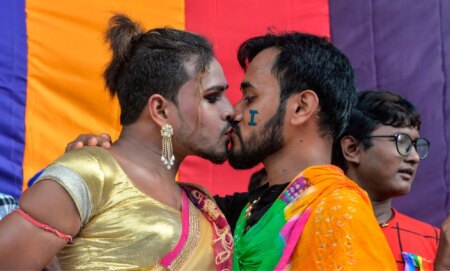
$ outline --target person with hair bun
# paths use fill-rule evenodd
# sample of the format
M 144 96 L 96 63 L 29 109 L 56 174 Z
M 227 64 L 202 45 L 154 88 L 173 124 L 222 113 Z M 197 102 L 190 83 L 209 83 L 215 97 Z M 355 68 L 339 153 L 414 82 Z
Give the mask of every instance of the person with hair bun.
M 118 96 L 121 110 L 120 120 L 123 127 L 119 138 L 108 150 L 98 147 L 87 147 L 67 153 L 49 165 L 34 185 L 24 192 L 19 204 L 20 208 L 0 222 L 0 269 L 42 270 L 57 255 L 62 269 L 71 270 L 125 269 L 218 270 L 231 270 L 233 243 L 231 230 L 224 216 L 208 193 L 197 185 L 176 182 L 175 178 L 180 164 L 187 155 L 196 155 L 217 163 L 225 162 L 231 126 L 228 120 L 234 118 L 234 111 L 225 94 L 228 85 L 221 66 L 214 56 L 211 44 L 204 38 L 195 34 L 171 28 L 157 28 L 146 32 L 127 17 L 119 14 L 112 17 L 106 36 L 112 51 L 112 58 L 104 73 L 106 84 L 112 96 Z

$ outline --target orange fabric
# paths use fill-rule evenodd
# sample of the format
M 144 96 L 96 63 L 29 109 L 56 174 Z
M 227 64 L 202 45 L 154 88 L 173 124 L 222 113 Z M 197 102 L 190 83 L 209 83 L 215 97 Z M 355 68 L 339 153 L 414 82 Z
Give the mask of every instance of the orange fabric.
M 292 257 L 290 269 L 295 270 L 397 270 L 395 262 L 389 246 L 380 229 L 373 213 L 370 201 L 367 194 L 353 182 L 344 175 L 341 170 L 334 166 L 322 167 L 310 167 L 299 175 L 305 176 L 312 186 L 306 190 L 306 194 L 286 210 L 287 219 L 296 214 L 302 213 L 305 208 L 310 208 L 312 212 L 305 226 L 297 246 Z
M 111 100 L 103 82 L 102 73 L 109 59 L 108 47 L 103 38 L 109 18 L 116 12 L 124 13 L 142 24 L 145 29 L 164 26 L 171 26 L 183 30 L 185 26 L 184 7 L 184 0 L 151 1 L 143 0 L 128 1 L 124 0 L 101 0 L 97 1 L 81 0 L 52 0 L 48 1 L 26 0 L 28 43 L 28 76 L 26 122 L 26 142 L 23 167 L 24 189 L 29 178 L 57 157 L 62 154 L 67 143 L 75 138 L 78 134 L 108 132 L 116 139 L 120 131 L 119 118 L 120 113 L 117 101 Z

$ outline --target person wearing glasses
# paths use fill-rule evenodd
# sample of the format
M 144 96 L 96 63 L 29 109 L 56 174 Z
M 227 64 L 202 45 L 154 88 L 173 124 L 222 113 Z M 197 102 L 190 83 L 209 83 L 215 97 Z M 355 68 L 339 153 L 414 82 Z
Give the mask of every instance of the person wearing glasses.
M 440 230 L 434 226 L 410 217 L 397 211 L 391 204 L 391 198 L 400 196 L 407 195 L 410 191 L 420 160 L 425 159 L 428 154 L 430 143 L 427 139 L 420 137 L 419 133 L 421 123 L 419 114 L 410 102 L 398 95 L 387 91 L 367 91 L 358 93 L 358 102 L 352 112 L 349 125 L 339 140 L 335 142 L 333 157 L 334 163 L 341 167 L 346 173 L 346 175 L 364 189 L 369 195 L 376 218 L 393 252 L 399 270 L 414 270 L 418 268 L 422 270 L 431 270 L 438 246 Z

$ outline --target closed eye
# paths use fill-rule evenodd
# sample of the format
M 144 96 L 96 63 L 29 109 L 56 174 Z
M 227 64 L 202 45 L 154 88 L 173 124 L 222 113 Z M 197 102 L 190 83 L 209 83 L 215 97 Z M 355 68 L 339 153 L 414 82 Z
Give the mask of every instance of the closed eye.
M 254 101 L 256 97 L 254 96 L 250 97 L 244 97 L 244 100 L 246 104 L 250 104 Z
M 220 100 L 220 95 L 207 95 L 209 96 L 204 96 L 204 97 L 208 102 L 209 103 L 213 104 Z

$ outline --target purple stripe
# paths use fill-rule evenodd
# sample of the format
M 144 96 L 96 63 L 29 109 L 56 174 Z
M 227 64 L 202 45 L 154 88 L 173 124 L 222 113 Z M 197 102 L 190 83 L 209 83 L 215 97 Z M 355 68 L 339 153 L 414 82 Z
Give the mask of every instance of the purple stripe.
M 412 190 L 408 196 L 394 199 L 394 205 L 402 212 L 438 226 L 446 216 L 446 208 L 450 208 L 448 187 L 450 180 L 450 162 L 448 158 L 450 153 L 450 91 L 448 82 L 450 66 L 450 15 L 450 5 L 448 1 L 438 0 L 419 1 L 407 0 L 363 0 L 359 1 L 330 1 L 330 11 L 331 33 L 333 43 L 347 54 L 355 69 L 359 89 L 384 88 L 398 93 L 415 104 L 422 118 L 421 135 L 428 138 L 431 142 L 430 156 L 421 163 Z
M 23 173 L 22 169 L 24 146 L 25 129 L 24 124 L 26 100 L 27 76 L 27 46 L 26 33 L 25 0 L 0 0 L 0 92 L 0 188 L 0 192 L 12 195 L 16 198 L 20 196 L 23 182 L 22 177 Z

